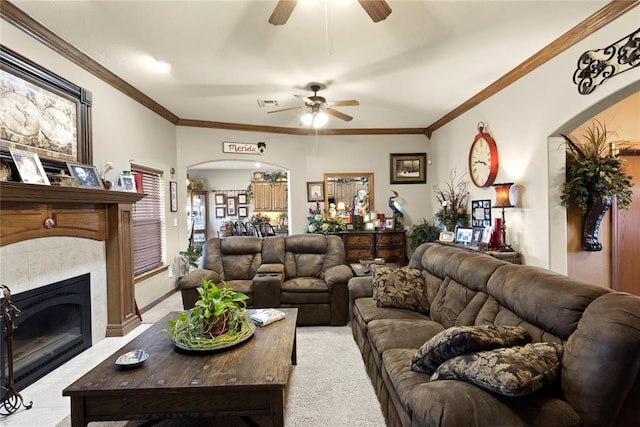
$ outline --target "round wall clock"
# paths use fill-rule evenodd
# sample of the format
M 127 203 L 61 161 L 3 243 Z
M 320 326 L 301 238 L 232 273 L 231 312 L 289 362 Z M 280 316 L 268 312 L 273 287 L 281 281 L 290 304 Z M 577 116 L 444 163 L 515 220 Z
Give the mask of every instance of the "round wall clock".
M 470 149 L 468 163 L 470 176 L 474 184 L 478 187 L 488 187 L 493 183 L 497 175 L 498 169 L 498 153 L 497 146 L 493 138 L 488 134 L 483 132 L 484 125 L 481 121 L 478 125 L 479 132 L 475 137 Z

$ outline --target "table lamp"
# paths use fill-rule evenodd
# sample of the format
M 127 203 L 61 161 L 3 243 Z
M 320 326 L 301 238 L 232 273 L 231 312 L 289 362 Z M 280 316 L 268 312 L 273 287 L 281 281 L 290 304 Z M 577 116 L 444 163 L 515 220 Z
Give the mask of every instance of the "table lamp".
M 512 252 L 513 250 L 510 245 L 506 244 L 506 231 L 505 212 L 505 208 L 512 208 L 513 206 L 510 201 L 509 196 L 509 192 L 511 187 L 514 183 L 502 183 L 500 184 L 492 184 L 496 192 L 496 201 L 493 208 L 501 208 L 502 212 L 502 222 L 501 227 L 502 237 L 502 241 L 498 250 L 502 252 Z

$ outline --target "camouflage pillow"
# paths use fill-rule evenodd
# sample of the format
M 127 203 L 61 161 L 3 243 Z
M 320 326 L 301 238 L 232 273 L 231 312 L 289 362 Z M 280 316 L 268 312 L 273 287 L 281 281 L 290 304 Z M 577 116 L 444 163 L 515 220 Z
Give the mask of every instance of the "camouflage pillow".
M 411 368 L 414 371 L 427 374 L 432 374 L 440 364 L 453 357 L 467 353 L 525 344 L 531 341 L 529 334 L 525 328 L 493 325 L 484 325 L 480 326 L 458 326 L 449 328 L 437 334 L 420 347 L 412 359 Z
M 448 360 L 441 364 L 431 377 L 431 381 L 451 379 L 467 381 L 499 394 L 514 397 L 530 394 L 553 382 L 559 372 L 563 349 L 562 344 L 550 343 L 534 343 L 521 346 L 498 349 L 462 355 Z
M 429 305 L 424 279 L 420 269 L 406 267 L 396 268 L 384 266 L 378 266 L 374 269 L 372 282 L 373 286 L 373 297 L 378 307 L 393 307 L 406 309 L 424 313 L 428 313 Z

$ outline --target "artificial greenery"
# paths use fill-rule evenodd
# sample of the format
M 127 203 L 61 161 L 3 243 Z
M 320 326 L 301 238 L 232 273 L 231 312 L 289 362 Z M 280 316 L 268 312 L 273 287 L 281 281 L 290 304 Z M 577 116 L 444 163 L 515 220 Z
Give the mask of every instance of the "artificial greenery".
M 202 287 L 198 288 L 199 298 L 192 309 L 180 313 L 177 319 L 168 321 L 168 332 L 174 342 L 184 347 L 196 349 L 205 349 L 238 342 L 252 332 L 251 323 L 246 314 L 246 302 L 248 296 L 225 286 L 224 281 L 219 288 L 214 282 L 204 279 Z
M 561 197 L 562 206 L 574 206 L 586 213 L 588 202 L 592 194 L 608 197 L 616 197 L 617 208 L 627 209 L 632 201 L 632 189 L 631 177 L 624 173 L 622 162 L 615 154 L 615 149 L 609 139 L 613 132 L 607 130 L 606 125 L 594 119 L 591 127 L 587 128 L 580 144 L 575 142 L 565 135 L 567 157 L 566 172 L 566 179 Z
M 409 244 L 411 249 L 414 250 L 423 243 L 435 241 L 439 238 L 440 228 L 432 221 L 428 221 L 424 218 L 422 223 L 413 225 L 409 231 Z
M 465 174 L 456 181 L 456 169 L 451 169 L 449 179 L 444 188 L 437 186 L 433 187 L 436 197 L 442 208 L 434 216 L 436 221 L 448 231 L 454 231 L 456 226 L 467 226 L 469 223 L 469 215 L 467 212 L 467 204 L 469 193 L 467 189 L 468 182 L 463 179 Z
M 284 181 L 287 177 L 286 172 L 285 172 L 281 170 L 274 170 L 272 171 L 268 171 L 264 173 L 264 180 L 273 183 L 280 181 Z

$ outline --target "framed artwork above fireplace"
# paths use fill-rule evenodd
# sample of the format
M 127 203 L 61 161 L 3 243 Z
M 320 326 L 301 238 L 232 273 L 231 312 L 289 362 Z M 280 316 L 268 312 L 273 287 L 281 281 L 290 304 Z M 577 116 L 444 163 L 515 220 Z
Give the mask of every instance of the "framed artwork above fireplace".
M 0 122 L 0 158 L 13 163 L 8 150 L 15 149 L 26 150 L 37 154 L 45 170 L 57 173 L 66 168 L 66 161 L 92 165 L 91 116 L 92 96 L 91 92 L 66 80 L 4 46 L 0 46 L 0 111 L 8 112 Z

